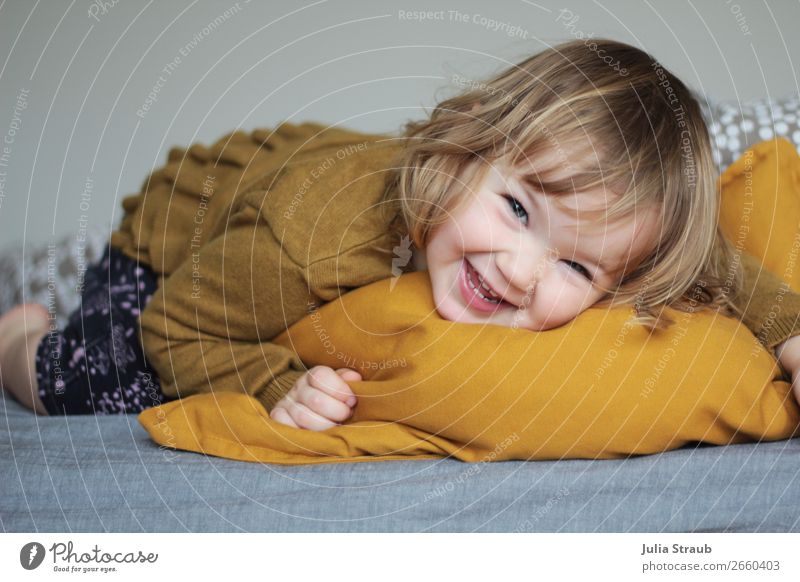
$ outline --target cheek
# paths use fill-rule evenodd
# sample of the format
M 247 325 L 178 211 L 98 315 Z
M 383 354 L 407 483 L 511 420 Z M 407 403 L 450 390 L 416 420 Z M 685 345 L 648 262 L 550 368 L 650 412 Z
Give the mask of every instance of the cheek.
M 497 205 L 492 203 L 492 201 L 486 201 L 481 204 L 473 204 L 459 219 L 460 226 L 465 232 L 465 238 L 471 233 L 484 233 L 488 236 L 493 231 L 498 231 L 498 228 L 501 224 L 501 218 L 498 213 Z
M 488 218 L 488 211 L 483 213 L 472 211 L 460 215 L 457 220 L 451 220 L 441 226 L 437 238 L 441 252 L 446 254 L 463 250 L 472 250 L 480 248 L 499 233 L 497 229 L 491 230 L 492 221 Z
M 551 312 L 555 315 L 567 316 L 576 315 L 591 303 L 590 297 L 592 293 L 591 289 L 588 289 L 569 281 L 564 277 L 554 277 L 553 281 L 548 282 L 547 286 L 540 289 L 538 300 L 542 301 L 540 307 L 545 314 Z

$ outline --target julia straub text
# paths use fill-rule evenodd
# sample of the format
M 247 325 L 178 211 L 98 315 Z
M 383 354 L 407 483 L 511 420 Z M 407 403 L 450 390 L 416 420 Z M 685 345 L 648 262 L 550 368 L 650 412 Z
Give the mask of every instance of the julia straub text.
M 641 555 L 660 554 L 711 554 L 712 550 L 711 546 L 708 544 L 703 544 L 702 546 L 690 545 L 684 545 L 677 543 L 670 546 L 659 544 L 651 544 L 653 545 L 642 544 Z

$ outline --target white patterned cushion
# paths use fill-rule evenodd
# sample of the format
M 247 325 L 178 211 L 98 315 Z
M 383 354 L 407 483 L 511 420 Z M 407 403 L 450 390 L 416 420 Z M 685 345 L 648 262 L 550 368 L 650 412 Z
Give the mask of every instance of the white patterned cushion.
M 46 306 L 59 322 L 66 322 L 68 315 L 80 305 L 80 295 L 77 289 L 79 282 L 78 277 L 88 265 L 100 259 L 105 249 L 110 234 L 107 228 L 88 228 L 85 241 L 79 241 L 75 234 L 64 235 L 51 243 L 28 244 L 24 249 L 22 244 L 2 249 L 0 255 L 0 314 L 21 303 L 36 302 Z
M 734 161 L 750 146 L 756 143 L 778 137 L 782 137 L 793 142 L 800 152 L 800 100 L 796 95 L 783 99 L 777 100 L 761 99 L 741 104 L 722 102 L 713 104 L 705 110 L 713 144 L 715 160 L 721 172 Z

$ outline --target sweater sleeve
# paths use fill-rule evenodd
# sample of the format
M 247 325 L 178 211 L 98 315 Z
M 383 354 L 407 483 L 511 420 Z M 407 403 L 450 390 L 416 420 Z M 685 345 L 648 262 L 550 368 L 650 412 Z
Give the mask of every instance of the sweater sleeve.
M 239 182 L 246 179 L 246 169 L 269 157 L 276 146 L 271 142 L 260 144 L 256 138 L 239 130 L 223 136 L 209 147 L 197 142 L 188 148 L 176 147 L 171 148 L 165 165 L 152 171 L 143 182 L 140 192 L 125 197 L 122 202 L 123 217 L 119 227 L 111 234 L 111 244 L 130 257 L 141 261 L 157 273 L 167 276 L 185 260 L 191 248 L 205 243 L 211 226 L 224 214 Z
M 743 313 L 741 320 L 751 331 L 765 348 L 772 350 L 779 344 L 789 338 L 800 334 L 800 294 L 793 291 L 781 278 L 764 268 L 760 260 L 752 255 L 741 253 L 741 258 L 743 281 L 743 290 L 733 301 Z M 785 376 L 787 372 L 780 366 Z
M 262 128 L 247 132 L 239 130 L 224 135 L 209 146 L 197 142 L 188 148 L 176 147 L 170 148 L 166 164 L 151 172 L 143 182 L 140 192 L 125 197 L 122 201 L 123 216 L 120 225 L 111 235 L 111 244 L 133 259 L 142 262 L 160 275 L 168 276 L 185 260 L 192 248 L 206 244 L 216 223 L 227 218 L 228 209 L 238 195 L 248 190 L 251 183 L 258 181 L 301 151 L 314 149 L 318 144 L 345 139 L 344 130 L 330 129 L 312 121 L 300 124 L 285 122 L 273 128 Z
M 143 311 L 141 317 L 142 340 L 147 358 L 160 377 L 164 394 L 173 398 L 213 391 L 240 391 L 256 396 L 269 411 L 306 370 L 301 360 L 292 350 L 269 341 L 291 324 L 305 316 L 311 297 L 301 269 L 286 253 L 255 207 L 243 201 L 233 214 L 226 227 L 182 264 L 166 279 Z

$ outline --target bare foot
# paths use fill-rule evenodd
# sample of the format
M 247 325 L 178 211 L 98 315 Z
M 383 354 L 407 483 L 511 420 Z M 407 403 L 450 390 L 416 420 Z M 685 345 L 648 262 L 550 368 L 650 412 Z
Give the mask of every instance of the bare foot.
M 36 379 L 35 358 L 38 345 L 48 330 L 48 311 L 42 304 L 26 303 L 15 307 L 0 317 L 0 383 L 4 389 L 8 391 L 22 404 L 40 414 L 48 415 L 38 395 L 38 384 Z

